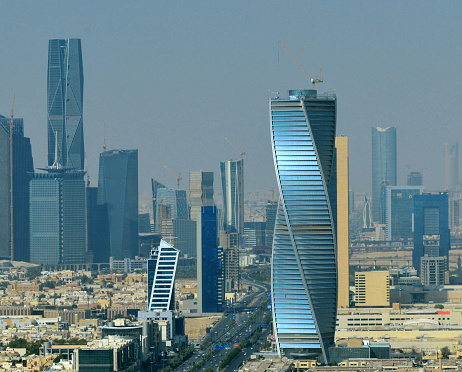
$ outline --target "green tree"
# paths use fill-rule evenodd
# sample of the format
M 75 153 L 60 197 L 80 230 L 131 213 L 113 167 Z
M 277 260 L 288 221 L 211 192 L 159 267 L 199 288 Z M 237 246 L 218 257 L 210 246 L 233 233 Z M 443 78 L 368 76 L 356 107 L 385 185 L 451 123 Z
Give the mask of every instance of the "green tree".
M 443 309 L 444 307 L 444 305 L 440 304 L 435 304 L 434 308 L 439 309 Z

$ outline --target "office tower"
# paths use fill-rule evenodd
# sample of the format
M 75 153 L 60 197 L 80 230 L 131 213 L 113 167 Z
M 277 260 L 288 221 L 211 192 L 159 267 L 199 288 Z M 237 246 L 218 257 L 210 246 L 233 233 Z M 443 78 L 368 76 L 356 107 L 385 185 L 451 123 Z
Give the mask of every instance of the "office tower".
M 197 296 L 199 312 L 204 313 L 215 313 L 221 311 L 219 304 L 223 301 L 219 298 L 220 282 L 222 275 L 220 271 L 221 264 L 219 259 L 221 254 L 217 244 L 217 211 L 215 206 L 203 206 L 201 212 L 201 218 L 197 222 L 199 226 L 197 230 L 200 235 L 200 242 L 197 253 Z
M 196 221 L 176 219 L 163 219 L 161 229 L 161 234 L 164 239 L 170 238 L 176 247 L 179 251 L 182 257 L 188 257 L 186 258 L 196 257 L 197 247 L 197 241 L 196 234 L 197 236 L 196 225 L 197 225 Z
M 243 233 L 244 217 L 244 174 L 243 159 L 239 160 L 229 160 L 224 162 L 220 162 L 221 175 L 222 179 L 223 199 L 223 208 L 224 220 L 223 229 L 230 232 L 238 232 L 242 238 Z
M 86 189 L 86 208 L 87 230 L 87 252 L 91 258 L 90 262 L 94 262 L 94 252 L 99 250 L 100 236 L 101 233 L 100 228 L 97 199 L 98 193 L 98 187 L 91 187 L 88 182 Z
M 423 186 L 387 186 L 385 189 L 385 206 L 384 210 L 385 214 L 386 234 L 386 240 L 406 240 L 413 239 L 414 235 L 413 228 L 414 196 L 423 193 L 425 189 Z
M 138 232 L 141 233 L 151 233 L 151 226 L 150 217 L 149 213 L 141 213 L 143 214 L 138 214 Z
M 349 209 L 349 156 L 348 137 L 336 137 L 335 142 L 336 153 L 337 185 L 337 260 L 338 282 L 338 307 L 349 307 Z
M 381 215 L 382 211 L 381 204 L 381 192 L 382 186 L 397 186 L 397 158 L 396 135 L 396 127 L 383 128 L 377 127 L 372 129 L 372 220 L 375 222 L 381 222 Z
M 64 167 L 71 169 L 84 170 L 84 146 L 83 123 L 83 88 L 84 82 L 81 43 L 81 39 L 53 39 L 49 40 L 48 63 L 47 91 L 48 123 L 48 166 L 52 166 L 55 159 L 55 140 L 57 136 L 58 148 L 58 162 Z
M 138 243 L 138 150 L 110 150 L 100 154 L 98 189 L 98 206 L 100 215 L 101 231 L 105 239 L 99 251 L 94 253 L 95 262 L 109 262 L 109 257 L 119 260 L 126 258 L 134 258 L 138 253 L 139 248 Z
M 278 201 L 268 200 L 265 211 L 266 217 L 266 229 L 265 244 L 270 247 L 272 247 L 273 241 L 274 228 L 275 224 L 276 214 L 278 206 Z
M 407 185 L 410 186 L 422 186 L 423 184 L 423 177 L 421 172 L 410 171 L 407 177 Z
M 162 219 L 166 218 L 169 219 L 181 219 L 185 220 L 189 219 L 189 212 L 188 208 L 186 192 L 185 190 L 181 190 L 165 188 L 159 188 L 157 191 L 157 207 L 158 211 L 157 218 L 158 227 L 160 227 Z M 168 209 L 168 213 L 162 217 L 159 213 L 161 206 Z
M 449 258 L 450 240 L 450 234 L 448 216 L 448 193 L 443 193 L 433 194 L 425 193 L 423 194 L 414 196 L 414 238 L 413 261 L 414 268 L 420 273 L 421 258 L 426 256 L 429 257 L 444 257 Z
M 369 272 L 355 272 L 355 306 L 360 307 L 390 307 L 390 280 L 388 271 L 371 271 Z
M 190 172 L 190 192 L 191 214 L 191 220 L 196 221 L 199 217 L 201 213 L 201 206 L 213 206 L 214 204 L 213 174 L 213 172 L 208 172 L 198 171 L 196 172 Z
M 30 188 L 30 259 L 32 263 L 48 265 L 69 264 L 80 264 L 85 263 L 87 246 L 85 181 L 83 179 L 85 172 L 81 171 L 70 171 L 57 167 L 47 168 L 47 173 L 31 173 Z
M 158 215 L 158 203 L 157 190 L 165 187 L 164 185 L 153 179 L 151 179 L 152 189 L 153 212 L 153 224 L 154 232 L 158 232 L 157 213 Z
M 33 163 L 30 139 L 24 136 L 24 130 L 23 119 L 19 118 L 13 120 L 13 133 L 12 140 L 13 146 L 12 150 L 13 156 L 13 203 L 11 203 L 10 142 L 10 119 L 0 115 L 0 219 L 2 223 L 0 226 L 0 257 L 4 259 L 9 259 L 19 261 L 29 261 L 29 252 L 30 248 L 29 239 L 29 179 L 28 172 L 33 172 Z M 13 244 L 11 244 L 11 205 L 13 208 Z
M 349 191 L 349 212 L 351 213 L 355 211 L 355 195 L 354 191 L 350 190 Z
M 458 144 L 457 142 L 452 145 L 445 144 L 445 187 L 447 191 L 451 192 L 455 192 L 458 188 Z
M 152 249 L 151 256 L 148 260 L 148 311 L 160 311 L 175 310 L 175 296 L 174 285 L 175 277 L 179 254 L 179 251 L 163 240 L 161 240 L 160 245 Z
M 225 269 L 224 278 L 224 285 L 225 293 L 229 293 L 231 292 L 238 291 L 240 287 L 240 277 L 239 254 L 239 234 L 236 232 L 232 233 L 222 230 L 219 233 L 219 246 L 223 249 L 224 259 L 224 271 Z
M 336 320 L 337 300 L 337 275 L 336 266 L 335 217 L 329 200 L 336 191 L 331 185 L 337 183 L 331 178 L 335 168 L 334 149 L 336 122 L 336 95 L 317 95 L 317 90 L 289 90 L 289 99 L 274 98 L 270 102 L 272 145 L 276 176 L 280 193 L 280 202 L 277 212 L 273 242 L 272 265 L 272 301 L 274 329 L 278 354 L 303 358 L 312 358 L 314 354 L 319 354 L 323 362 L 327 364 L 327 348 L 333 344 Z

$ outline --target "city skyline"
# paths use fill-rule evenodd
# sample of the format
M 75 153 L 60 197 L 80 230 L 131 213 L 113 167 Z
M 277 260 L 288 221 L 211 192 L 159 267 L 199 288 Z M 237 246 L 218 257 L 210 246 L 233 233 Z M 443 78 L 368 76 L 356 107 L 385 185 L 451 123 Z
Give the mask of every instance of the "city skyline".
M 97 184 L 98 156 L 102 146 L 104 120 L 108 148 L 138 148 L 140 152 L 140 192 L 149 190 L 149 179 L 154 178 L 172 188 L 175 182 L 162 166 L 167 165 L 176 173 L 186 174 L 193 169 L 206 169 L 218 173 L 219 166 L 214 159 L 238 158 L 238 154 L 223 138 L 228 137 L 239 149 L 246 149 L 246 190 L 266 190 L 275 186 L 272 174 L 264 107 L 261 103 L 272 96 L 268 90 L 284 92 L 287 86 L 307 87 L 310 81 L 276 42 L 282 39 L 309 73 L 322 66 L 324 83 L 319 91 L 334 91 L 345 99 L 339 104 L 339 133 L 350 137 L 351 188 L 358 192 L 369 191 L 371 175 L 361 170 L 369 167 L 371 145 L 367 135 L 371 126 L 396 126 L 400 134 L 398 140 L 399 157 L 398 170 L 398 184 L 404 185 L 408 164 L 419 170 L 426 167 L 424 177 L 427 189 L 442 189 L 444 180 L 444 143 L 462 134 L 455 119 L 462 114 L 455 102 L 459 96 L 454 83 L 461 74 L 457 67 L 460 56 L 447 37 L 448 32 L 457 38 L 462 34 L 453 6 L 460 9 L 460 4 L 445 5 L 429 4 L 425 7 L 395 2 L 393 7 L 380 4 L 355 3 L 357 7 L 334 2 L 321 4 L 300 2 L 287 4 L 254 2 L 241 14 L 239 3 L 217 5 L 207 2 L 173 9 L 173 5 L 140 3 L 132 6 L 108 6 L 103 2 L 96 5 L 83 1 L 77 5 L 55 4 L 53 8 L 26 2 L 31 11 L 25 14 L 15 4 L 1 3 L 1 10 L 10 16 L 0 27 L 6 33 L 13 27 L 12 20 L 19 19 L 22 26 L 3 43 L 4 49 L 16 52 L 6 53 L 2 62 L 0 100 L 0 114 L 10 113 L 13 93 L 16 93 L 15 115 L 27 121 L 26 136 L 31 138 L 36 164 L 45 164 L 47 156 L 45 122 L 47 47 L 48 40 L 55 37 L 73 37 L 82 39 L 85 64 L 85 141 L 90 179 Z M 307 14 L 332 14 L 332 17 L 312 19 L 310 26 L 302 22 Z M 431 84 L 429 78 L 437 71 L 443 71 L 439 84 Z M 176 110 L 167 96 L 183 101 L 183 110 Z M 69 12 L 75 14 L 71 19 L 55 16 Z M 444 18 L 445 27 L 431 27 Z M 208 143 L 206 153 L 195 150 Z M 305 30 L 312 35 L 308 41 L 303 36 Z M 413 19 L 410 23 L 406 15 L 413 13 Z M 244 27 L 235 29 L 236 21 Z M 290 24 L 282 20 L 287 18 L 293 20 Z M 207 48 L 207 58 L 201 48 Z M 296 29 L 293 24 L 304 25 Z

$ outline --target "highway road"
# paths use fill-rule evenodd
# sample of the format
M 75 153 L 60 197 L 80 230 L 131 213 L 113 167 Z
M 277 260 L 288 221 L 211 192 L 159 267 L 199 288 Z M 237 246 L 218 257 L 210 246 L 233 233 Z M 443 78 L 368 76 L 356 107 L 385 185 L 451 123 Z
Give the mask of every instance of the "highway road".
M 231 351 L 235 344 L 239 344 L 242 340 L 249 339 L 254 332 L 261 327 L 263 318 L 267 315 L 271 315 L 271 311 L 262 305 L 267 302 L 269 294 L 269 284 L 257 282 L 250 278 L 247 273 L 243 273 L 242 280 L 248 284 L 252 285 L 253 292 L 252 292 L 234 304 L 214 326 L 205 338 L 203 342 L 208 341 L 212 343 L 206 350 L 195 350 L 193 356 L 175 370 L 177 372 L 190 372 L 194 371 L 193 366 L 198 362 L 202 360 L 207 359 L 203 365 L 197 369 L 197 372 L 210 368 L 217 370 L 224 357 Z M 253 352 L 254 345 L 248 345 L 240 354 L 225 370 L 234 371 L 230 368 L 237 362 L 239 364 Z M 263 340 L 265 340 L 269 330 L 262 333 Z M 225 349 L 216 349 L 216 344 L 220 347 L 225 346 Z M 208 355 L 214 351 L 214 355 L 210 356 Z M 257 313 L 259 314 L 253 317 Z

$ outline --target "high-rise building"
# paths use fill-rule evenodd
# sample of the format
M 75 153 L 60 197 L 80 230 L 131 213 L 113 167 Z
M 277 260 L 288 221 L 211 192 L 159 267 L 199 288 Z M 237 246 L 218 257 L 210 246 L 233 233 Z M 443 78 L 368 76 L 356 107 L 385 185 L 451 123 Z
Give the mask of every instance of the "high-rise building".
M 386 240 L 408 240 L 414 238 L 413 225 L 414 201 L 414 196 L 423 193 L 425 189 L 423 186 L 387 186 L 385 189 L 385 206 L 384 206 L 386 230 Z
M 87 247 L 86 203 L 84 171 L 68 171 L 59 168 L 48 168 L 46 173 L 31 173 L 30 188 L 30 259 L 32 263 L 49 265 L 70 264 L 85 264 Z
M 459 185 L 458 176 L 458 142 L 452 145 L 445 144 L 445 187 L 447 191 L 452 192 L 457 191 Z
M 161 188 L 165 188 L 165 186 L 157 181 L 153 179 L 151 179 L 152 189 L 153 213 L 153 224 L 154 232 L 159 232 L 157 219 L 158 211 L 158 203 L 157 190 Z
M 381 192 L 383 186 L 397 186 L 397 157 L 396 134 L 396 128 L 394 127 L 383 128 L 377 127 L 372 129 L 372 218 L 374 222 L 380 222 L 381 220 L 382 209 L 381 202 Z
M 448 210 L 448 193 L 443 193 L 433 194 L 426 193 L 414 196 L 414 238 L 413 261 L 413 266 L 420 274 L 421 257 L 444 257 L 449 258 L 450 240 L 450 236 Z
M 33 163 L 30 139 L 24 136 L 24 130 L 23 119 L 19 118 L 13 119 L 13 134 L 12 138 L 13 148 L 13 204 L 13 244 L 11 244 L 11 196 L 10 191 L 11 187 L 10 158 L 10 119 L 0 115 L 0 220 L 4 222 L 0 226 L 0 257 L 4 259 L 9 259 L 19 261 L 29 261 L 29 252 L 30 248 L 29 239 L 29 179 L 28 172 L 33 172 Z
M 190 186 L 191 220 L 196 221 L 200 217 L 201 211 L 202 206 L 214 206 L 214 197 L 213 180 L 214 176 L 213 172 L 208 172 L 198 171 L 196 172 L 190 172 Z
M 219 233 L 219 246 L 223 248 L 224 262 L 224 289 L 226 293 L 234 292 L 239 290 L 240 284 L 240 277 L 239 254 L 239 234 L 236 232 L 232 233 L 222 230 Z
M 174 284 L 177 265 L 178 261 L 179 251 L 163 240 L 161 240 L 160 245 L 152 249 L 151 256 L 148 260 L 148 311 L 175 311 L 175 296 Z
M 327 364 L 327 348 L 334 344 L 337 304 L 337 271 L 336 266 L 335 213 L 330 202 L 332 194 L 336 192 L 336 183 L 333 179 L 335 172 L 336 95 L 317 95 L 317 90 L 289 90 L 289 98 L 273 98 L 270 102 L 272 145 L 276 176 L 280 193 L 280 201 L 276 218 L 272 257 L 272 301 L 274 329 L 278 354 L 301 358 L 311 358 L 316 354 Z
M 110 150 L 100 154 L 98 189 L 98 206 L 100 215 L 101 233 L 104 239 L 98 251 L 94 253 L 95 262 L 109 262 L 109 256 L 116 260 L 121 260 L 125 258 L 134 258 L 138 253 L 139 248 L 138 241 L 138 150 Z
M 167 207 L 169 211 L 167 218 L 170 219 L 181 219 L 185 220 L 189 219 L 189 212 L 188 208 L 186 192 L 185 190 L 181 190 L 166 188 L 159 188 L 157 191 L 157 208 L 159 213 L 160 206 Z M 161 217 L 158 212 L 157 219 L 158 227 L 162 226 L 161 225 Z
M 138 215 L 138 232 L 141 233 L 147 234 L 152 232 L 150 217 L 149 213 L 142 213 Z
M 198 227 L 197 231 L 200 236 L 200 242 L 197 253 L 197 296 L 199 313 L 215 313 L 221 311 L 220 305 L 223 301 L 220 297 L 220 291 L 223 286 L 220 282 L 222 278 L 221 265 L 220 258 L 222 254 L 218 248 L 217 239 L 217 211 L 215 206 L 202 206 L 201 219 L 197 221 Z
M 265 244 L 270 247 L 272 247 L 275 222 L 278 205 L 278 201 L 268 200 L 265 211 L 266 217 L 266 229 Z
M 421 172 L 411 171 L 410 171 L 407 177 L 407 185 L 410 186 L 422 186 L 423 184 L 423 177 Z
M 363 211 L 363 229 L 368 229 L 373 228 L 373 225 L 371 216 L 371 212 L 370 199 L 368 199 L 365 195 L 365 201 Z
M 337 137 L 335 140 L 336 153 L 337 185 L 337 249 L 338 292 L 338 307 L 349 307 L 349 210 L 349 160 L 348 137 Z
M 58 146 L 58 162 L 64 167 L 71 169 L 84 170 L 84 156 L 83 113 L 83 90 L 84 84 L 81 39 L 53 39 L 49 40 L 47 90 L 48 124 L 48 166 L 52 166 L 55 160 L 55 143 L 57 138 Z
M 355 306 L 368 307 L 390 307 L 390 277 L 388 271 L 371 271 L 369 272 L 355 272 Z
M 230 232 L 237 232 L 242 239 L 244 224 L 244 168 L 243 159 L 240 160 L 229 160 L 224 162 L 220 162 L 223 196 L 223 204 L 224 224 L 223 229 Z

